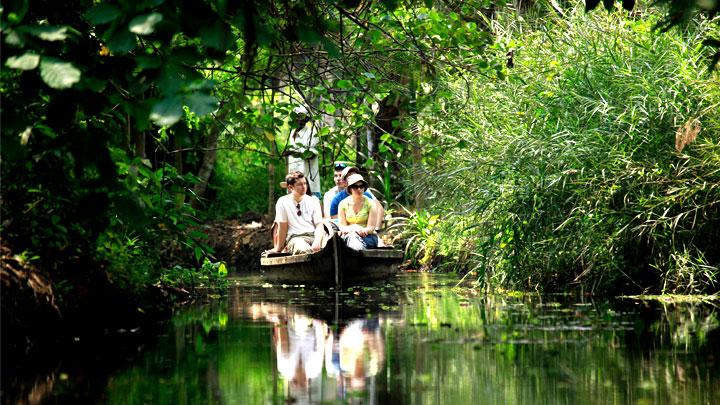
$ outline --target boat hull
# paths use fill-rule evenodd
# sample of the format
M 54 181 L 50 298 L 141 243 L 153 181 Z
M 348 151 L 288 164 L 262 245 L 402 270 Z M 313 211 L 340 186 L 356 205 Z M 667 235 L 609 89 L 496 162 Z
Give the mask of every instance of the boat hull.
M 330 285 L 368 282 L 386 279 L 395 275 L 403 258 L 403 252 L 399 250 L 383 248 L 363 250 L 358 252 L 348 249 L 337 236 L 328 242 L 326 247 L 319 252 L 311 254 L 273 256 L 261 258 L 261 267 L 263 271 L 263 277 L 270 282 L 324 284 Z M 336 262 L 339 269 L 337 276 L 335 271 Z

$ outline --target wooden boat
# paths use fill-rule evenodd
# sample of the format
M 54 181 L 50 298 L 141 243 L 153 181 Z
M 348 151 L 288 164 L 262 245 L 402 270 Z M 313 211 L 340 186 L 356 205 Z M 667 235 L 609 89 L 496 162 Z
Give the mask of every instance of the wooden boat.
M 270 282 L 348 285 L 353 283 L 373 281 L 386 279 L 396 274 L 404 255 L 401 250 L 390 248 L 379 248 L 356 251 L 349 249 L 338 236 L 334 234 L 321 251 L 310 254 L 291 255 L 287 253 L 272 254 L 261 258 L 261 269 L 264 273 L 263 277 Z

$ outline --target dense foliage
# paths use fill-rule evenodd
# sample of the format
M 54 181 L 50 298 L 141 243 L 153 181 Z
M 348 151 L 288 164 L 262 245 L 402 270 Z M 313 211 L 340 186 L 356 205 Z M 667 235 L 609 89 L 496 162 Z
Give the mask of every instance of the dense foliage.
M 327 173 L 334 159 L 355 160 L 377 175 L 380 190 L 389 197 L 400 170 L 390 162 L 410 154 L 401 129 L 418 85 L 433 79 L 436 68 L 447 65 L 458 71 L 470 69 L 491 36 L 478 26 L 486 9 L 482 2 L 468 5 L 438 3 L 438 11 L 418 2 L 398 9 L 399 3 L 338 1 L 246 2 L 164 0 L 59 2 L 17 0 L 3 3 L 2 136 L 2 242 L 51 273 L 64 299 L 76 299 L 73 289 L 102 292 L 91 287 L 102 282 L 130 292 L 185 272 L 173 270 L 193 259 L 197 268 L 208 258 L 215 260 L 198 226 L 206 214 L 222 217 L 272 204 L 287 148 L 291 110 L 302 103 L 320 124 L 322 169 Z M 359 146 L 355 149 L 345 147 L 351 137 Z M 265 167 L 270 169 L 266 178 L 258 173 Z
M 413 256 L 426 265 L 441 257 L 454 268 L 487 270 L 487 280 L 503 284 L 556 285 L 575 280 L 589 286 L 615 285 L 621 278 L 678 291 L 714 287 L 718 258 L 711 247 L 717 245 L 717 79 L 706 70 L 714 58 L 702 44 L 717 45 L 718 23 L 695 16 L 695 2 L 686 3 L 682 18 L 672 19 L 679 3 L 673 0 L 666 20 L 638 10 L 636 15 L 593 13 L 588 23 L 581 11 L 564 10 L 555 2 L 524 2 L 513 10 L 503 1 L 314 1 L 128 0 L 66 2 L 14 0 L 2 4 L 2 242 L 50 272 L 64 299 L 74 299 L 73 288 L 103 282 L 125 291 L 194 278 L 188 265 L 210 280 L 220 267 L 199 226 L 207 217 L 233 218 L 247 211 L 269 212 L 279 191 L 295 107 L 303 104 L 318 127 L 318 151 L 325 187 L 330 185 L 333 160 L 353 161 L 369 173 L 370 182 L 386 200 L 417 208 L 406 231 Z M 653 27 L 667 28 L 688 19 L 691 27 L 659 34 Z
M 417 123 L 427 146 L 444 151 L 437 159 L 427 161 L 418 186 L 429 191 L 430 209 L 412 216 L 406 235 L 413 240 L 409 249 L 421 263 L 443 255 L 446 265 L 479 270 L 481 279 L 497 285 L 560 290 L 575 285 L 602 292 L 619 286 L 622 290 L 658 289 L 669 292 L 717 291 L 720 260 L 717 247 L 720 243 L 720 181 L 719 172 L 720 88 L 717 73 L 709 73 L 704 48 L 697 46 L 711 25 L 706 22 L 693 25 L 680 35 L 676 33 L 653 34 L 654 16 L 648 15 L 642 20 L 630 20 L 618 15 L 586 15 L 577 11 L 561 18 L 546 18 L 540 31 L 509 14 L 498 19 L 498 58 L 513 53 L 512 67 L 507 68 L 507 80 L 477 77 L 470 80 L 448 80 L 432 90 L 435 96 Z

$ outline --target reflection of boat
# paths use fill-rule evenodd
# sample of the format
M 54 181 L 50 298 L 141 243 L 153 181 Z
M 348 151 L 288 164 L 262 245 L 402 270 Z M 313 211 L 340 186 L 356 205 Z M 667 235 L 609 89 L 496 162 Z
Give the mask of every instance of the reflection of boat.
M 334 284 L 343 284 L 386 279 L 396 274 L 398 266 L 403 257 L 403 251 L 390 248 L 379 248 L 357 251 L 347 248 L 338 236 L 333 236 L 321 251 L 311 254 L 292 255 L 284 253 L 274 254 L 261 258 L 261 266 L 264 271 L 264 276 L 266 280 L 296 283 Z
M 272 346 L 275 353 L 277 371 L 283 380 L 284 394 L 288 403 L 321 403 L 343 401 L 369 403 L 377 403 L 377 396 L 375 378 L 385 367 L 385 348 L 380 319 L 376 317 L 355 319 L 335 330 L 323 321 L 311 317 L 291 307 L 269 303 L 254 303 L 247 309 L 254 319 L 265 319 L 273 324 Z
M 384 367 L 385 354 L 384 337 L 381 332 L 378 318 L 365 318 L 353 320 L 343 327 L 338 338 L 332 332 L 328 336 L 325 349 L 325 369 L 328 376 L 337 380 L 339 397 L 345 399 L 350 392 L 367 392 L 372 399 L 376 396 L 375 383 L 375 377 Z M 369 401 L 373 404 L 377 401 Z

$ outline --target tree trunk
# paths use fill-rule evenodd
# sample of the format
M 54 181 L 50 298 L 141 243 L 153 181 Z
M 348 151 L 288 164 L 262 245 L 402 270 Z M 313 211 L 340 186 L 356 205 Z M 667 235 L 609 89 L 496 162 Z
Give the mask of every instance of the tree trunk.
M 268 165 L 268 209 L 267 213 L 269 218 L 274 218 L 275 208 L 275 192 L 276 170 L 275 161 L 276 155 L 276 151 L 272 144 L 270 148 L 270 157 Z
M 217 158 L 217 151 L 219 136 L 219 130 L 215 128 L 208 137 L 205 145 L 206 149 L 200 169 L 197 176 L 200 181 L 194 186 L 193 191 L 196 197 L 193 201 L 193 206 L 197 206 L 205 193 L 211 176 L 213 172 Z
M 135 156 L 145 159 L 146 157 L 146 135 L 144 131 L 138 131 L 134 136 L 134 150 Z
M 183 175 L 184 171 L 183 152 L 181 151 L 182 145 L 179 134 L 174 134 L 173 139 L 173 144 L 176 151 L 174 154 L 175 167 L 178 175 Z M 175 205 L 176 209 L 180 209 L 185 202 L 186 196 L 186 192 L 177 192 L 175 195 Z

